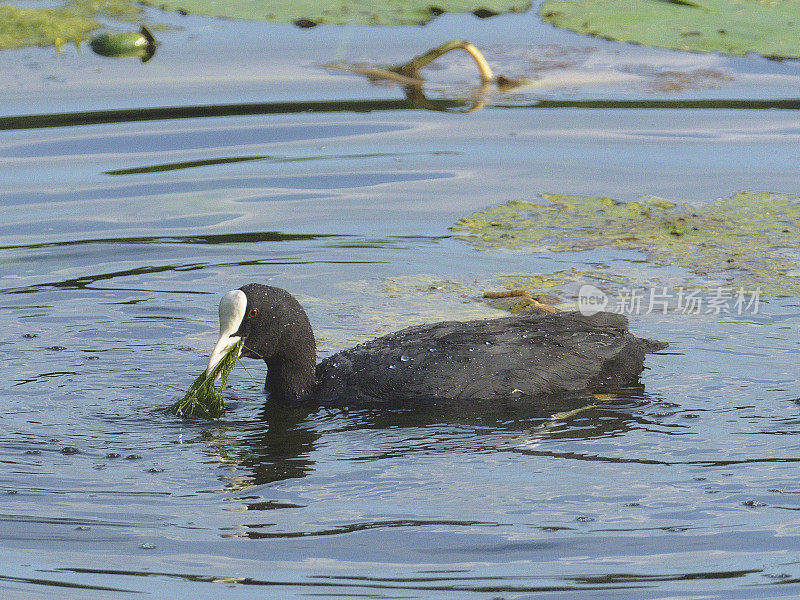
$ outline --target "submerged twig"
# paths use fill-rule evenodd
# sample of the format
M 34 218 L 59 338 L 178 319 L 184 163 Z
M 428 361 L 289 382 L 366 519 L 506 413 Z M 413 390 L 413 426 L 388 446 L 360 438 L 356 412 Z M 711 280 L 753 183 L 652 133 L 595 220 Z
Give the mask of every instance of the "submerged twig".
M 384 68 L 359 65 L 352 65 L 331 63 L 323 66 L 329 69 L 355 73 L 365 76 L 372 81 L 391 81 L 406 86 L 415 87 L 419 87 L 424 84 L 424 80 L 418 77 L 412 77 Z
M 419 71 L 448 52 L 459 49 L 466 51 L 473 59 L 478 69 L 482 86 L 494 83 L 502 91 L 506 91 L 530 82 L 524 78 L 512 78 L 501 75 L 495 76 L 486 59 L 477 47 L 464 40 L 451 40 L 424 53 L 403 64 L 382 67 L 362 65 L 344 65 L 331 63 L 323 66 L 327 68 L 357 73 L 365 76 L 372 81 L 389 81 L 401 84 L 407 88 L 420 88 L 426 83 Z
M 406 63 L 389 68 L 388 70 L 411 78 L 422 79 L 419 73 L 420 69 L 425 67 L 433 61 L 452 50 L 461 49 L 465 50 L 474 60 L 479 71 L 482 83 L 488 83 L 496 80 L 489 65 L 482 53 L 472 44 L 464 40 L 451 40 L 416 57 Z
M 524 306 L 517 307 L 517 305 L 511 308 L 512 313 L 521 310 L 526 310 L 539 313 L 557 313 L 562 311 L 554 306 L 540 301 L 533 296 L 526 290 L 517 289 L 515 290 L 507 290 L 496 292 L 488 291 L 483 293 L 483 297 L 489 299 L 515 298 L 518 297 L 523 299 L 519 302 L 525 302 Z

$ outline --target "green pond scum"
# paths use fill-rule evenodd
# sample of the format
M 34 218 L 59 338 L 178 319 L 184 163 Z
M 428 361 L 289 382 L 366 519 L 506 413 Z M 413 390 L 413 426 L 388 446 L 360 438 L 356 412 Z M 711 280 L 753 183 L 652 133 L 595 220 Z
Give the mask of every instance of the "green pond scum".
M 203 372 L 192 384 L 182 399 L 170 407 L 169 411 L 180 417 L 200 417 L 210 419 L 219 418 L 225 413 L 225 407 L 222 392 L 226 386 L 228 377 L 238 358 L 243 344 L 240 340 L 230 348 L 225 356 L 210 373 Z M 215 388 L 215 382 L 218 377 L 220 381 L 219 390 Z
M 30 46 L 44 46 L 53 45 L 58 48 L 68 42 L 78 43 L 87 37 L 90 32 L 99 27 L 99 23 L 93 19 L 86 16 L 78 15 L 65 8 L 25 9 L 7 5 L 0 5 L 0 49 L 16 48 Z
M 581 33 L 649 46 L 701 52 L 719 52 L 736 55 L 751 53 L 777 58 L 800 58 L 800 0 L 559 0 L 543 2 L 539 12 L 545 22 Z
M 444 0 L 439 2 L 421 1 L 386 0 L 228 0 L 221 2 L 214 0 L 75 0 L 62 0 L 47 8 L 23 8 L 6 3 L 0 3 L 0 49 L 54 45 L 57 49 L 66 43 L 79 43 L 88 39 L 91 33 L 110 21 L 141 24 L 144 4 L 168 11 L 178 11 L 182 13 L 245 20 L 290 23 L 303 27 L 326 24 L 398 25 L 423 24 L 442 13 L 472 13 L 482 18 L 502 13 L 527 11 L 532 4 L 527 0 Z
M 778 193 L 744 191 L 697 207 L 648 196 L 637 202 L 622 203 L 606 197 L 541 195 L 548 203 L 516 201 L 479 211 L 457 222 L 451 229 L 457 236 L 484 250 L 578 251 L 605 248 L 613 248 L 642 251 L 654 264 L 680 266 L 706 281 L 751 289 L 760 289 L 763 295 L 800 296 L 800 272 L 797 261 L 797 250 L 800 246 L 800 197 Z
M 69 0 L 59 5 L 47 8 L 22 8 L 6 3 L 0 4 L 0 49 L 18 48 L 29 46 L 47 46 L 52 45 L 58 48 L 67 43 L 78 44 L 82 41 L 88 39 L 90 33 L 100 27 L 98 20 L 110 18 L 121 22 L 130 22 L 139 20 L 142 12 L 142 6 L 130 0 Z

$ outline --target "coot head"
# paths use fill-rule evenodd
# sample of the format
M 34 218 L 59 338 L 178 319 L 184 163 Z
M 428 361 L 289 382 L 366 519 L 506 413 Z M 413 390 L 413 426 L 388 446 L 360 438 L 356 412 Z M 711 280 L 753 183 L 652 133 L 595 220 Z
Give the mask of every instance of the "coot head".
M 207 374 L 218 364 L 230 347 L 240 340 L 244 341 L 241 357 L 261 359 L 267 363 L 268 370 L 266 388 L 272 398 L 280 400 L 295 400 L 303 398 L 315 384 L 316 345 L 310 323 L 304 310 L 296 299 L 288 292 L 279 288 L 257 284 L 249 284 L 225 294 L 219 304 L 220 334 L 207 366 Z

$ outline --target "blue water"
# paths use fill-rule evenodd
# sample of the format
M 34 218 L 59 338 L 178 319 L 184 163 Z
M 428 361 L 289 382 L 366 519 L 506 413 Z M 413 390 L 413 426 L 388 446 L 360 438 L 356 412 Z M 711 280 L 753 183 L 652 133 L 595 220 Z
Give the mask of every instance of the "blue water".
M 295 75 L 287 88 L 260 78 L 259 102 L 315 98 L 388 101 L 368 112 L 327 109 L 206 117 L 121 119 L 108 114 L 105 122 L 45 128 L 10 122 L 0 134 L 0 270 L 2 337 L 0 436 L 0 587 L 4 598 L 230 597 L 517 598 L 796 598 L 800 579 L 800 412 L 799 299 L 766 297 L 757 315 L 640 315 L 631 319 L 635 333 L 671 342 L 668 351 L 648 357 L 643 392 L 568 414 L 461 415 L 322 410 L 310 414 L 274 408 L 263 400 L 264 367 L 253 360 L 233 370 L 226 396 L 229 412 L 220 421 L 181 421 L 163 412 L 200 372 L 215 337 L 217 299 L 227 290 L 255 280 L 290 289 L 308 309 L 323 355 L 411 323 L 502 314 L 482 302 L 480 290 L 501 288 L 501 276 L 608 267 L 653 283 L 674 278 L 680 269 L 650 265 L 633 252 L 484 252 L 450 236 L 449 225 L 477 209 L 545 193 L 603 194 L 625 201 L 647 194 L 699 204 L 746 189 L 799 193 L 797 110 L 537 107 L 535 100 L 463 114 L 440 113 L 391 104 L 399 91 L 316 70 L 301 57 L 278 60 L 315 75 Z M 79 101 L 69 81 L 53 87 L 38 111 L 32 106 L 40 91 L 27 88 L 4 115 L 154 106 L 176 106 L 201 96 L 209 106 L 232 90 L 193 90 L 185 73 L 169 95 L 142 99 L 107 90 Z M 68 73 L 123 71 L 152 74 L 137 63 L 108 61 L 84 52 L 53 58 L 42 49 L 15 52 L 7 70 L 31 57 Z M 270 26 L 288 35 L 277 46 L 314 34 L 346 44 L 349 31 L 319 28 L 317 33 Z M 420 42 L 458 28 L 456 19 L 419 31 Z M 218 23 L 198 36 L 212 44 L 234 25 Z M 167 44 L 153 60 L 156 74 L 172 51 Z M 314 77 L 335 79 L 333 90 L 319 91 Z M 784 67 L 752 58 L 766 74 Z M 386 46 L 394 53 L 399 43 L 393 32 Z

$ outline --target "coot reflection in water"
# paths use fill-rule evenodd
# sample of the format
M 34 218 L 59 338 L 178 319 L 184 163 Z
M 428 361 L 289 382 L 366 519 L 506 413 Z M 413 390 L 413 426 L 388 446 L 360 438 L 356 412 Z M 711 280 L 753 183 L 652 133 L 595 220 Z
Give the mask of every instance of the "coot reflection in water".
M 306 312 L 290 293 L 278 288 L 252 283 L 226 293 L 219 304 L 220 334 L 209 361 L 208 373 L 214 368 L 232 345 L 243 340 L 242 357 L 263 359 L 267 366 L 266 388 L 271 401 L 284 404 L 309 404 L 329 406 L 401 408 L 432 403 L 468 405 L 477 403 L 512 404 L 524 403 L 556 408 L 567 405 L 565 399 L 590 393 L 613 391 L 636 381 L 644 366 L 645 354 L 663 349 L 667 344 L 632 336 L 625 316 L 602 312 L 589 316 L 573 312 L 539 315 L 527 315 L 463 322 L 444 322 L 412 327 L 384 336 L 330 356 L 317 365 L 315 340 Z
M 387 431 L 392 435 L 361 438 L 369 441 L 364 444 L 349 444 L 346 451 L 350 461 L 369 462 L 420 454 L 428 456 L 441 453 L 510 452 L 525 454 L 551 454 L 553 449 L 538 447 L 543 440 L 584 440 L 617 436 L 632 429 L 651 429 L 660 425 L 663 405 L 655 398 L 646 396 L 641 385 L 625 387 L 612 399 L 600 402 L 593 398 L 578 409 L 556 414 L 525 402 L 515 405 L 461 407 L 428 403 L 408 409 L 365 408 L 361 409 L 315 407 L 307 405 L 289 406 L 266 401 L 255 422 L 228 423 L 225 431 L 217 432 L 229 458 L 233 458 L 240 472 L 231 485 L 240 488 L 243 475 L 248 487 L 307 477 L 315 471 L 315 451 L 346 431 L 357 436 L 369 431 Z M 596 456 L 569 455 L 574 459 L 597 460 Z M 627 457 L 619 462 L 637 462 Z

